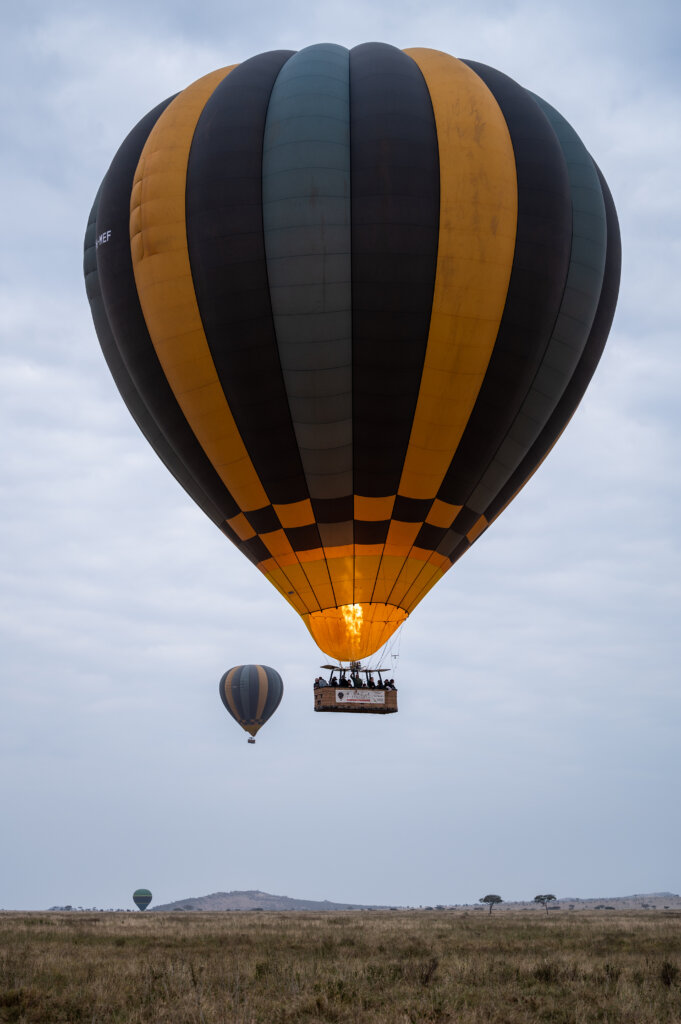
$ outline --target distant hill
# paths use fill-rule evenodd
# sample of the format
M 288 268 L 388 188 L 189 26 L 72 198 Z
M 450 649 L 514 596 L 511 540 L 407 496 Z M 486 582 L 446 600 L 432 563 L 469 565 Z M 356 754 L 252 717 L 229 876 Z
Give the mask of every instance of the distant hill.
M 257 890 L 216 893 L 204 896 L 187 898 L 149 908 L 154 911 L 258 911 L 328 911 L 351 910 L 389 909 L 384 907 L 345 903 L 337 903 L 326 900 L 320 901 L 298 899 L 270 894 Z
M 203 896 L 186 898 L 169 903 L 150 907 L 149 911 L 319 911 L 366 910 L 389 910 L 388 906 L 344 903 L 298 899 L 270 894 L 259 890 L 221 892 Z M 681 909 L 681 896 L 668 891 L 619 897 L 605 897 L 584 899 L 576 897 L 559 897 L 549 910 L 636 909 Z M 544 912 L 542 907 L 532 901 L 508 901 L 498 905 L 493 913 L 530 909 Z M 463 905 L 439 905 L 434 909 L 487 910 L 481 903 Z
M 549 904 L 549 910 L 572 910 L 576 911 L 602 909 L 626 910 L 645 909 L 668 909 L 681 910 L 681 896 L 670 892 L 655 892 L 657 893 L 637 894 L 628 896 L 591 898 L 565 897 L 558 897 L 556 904 Z M 494 914 L 504 910 L 515 911 L 528 909 L 544 911 L 542 906 L 531 901 L 510 901 L 497 905 L 494 910 Z M 473 909 L 487 910 L 481 903 L 467 905 L 465 909 Z M 456 909 L 464 909 L 461 905 Z
M 564 897 L 558 901 L 566 907 L 574 905 L 575 909 L 594 909 L 604 906 L 612 906 L 616 909 L 681 909 L 681 896 L 670 892 L 655 892 L 657 893 L 637 894 L 621 897 L 593 898 L 585 899 Z

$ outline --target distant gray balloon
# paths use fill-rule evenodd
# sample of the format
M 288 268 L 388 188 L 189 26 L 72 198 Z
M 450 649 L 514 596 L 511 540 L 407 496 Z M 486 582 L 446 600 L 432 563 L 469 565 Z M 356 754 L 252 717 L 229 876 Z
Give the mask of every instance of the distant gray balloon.
M 269 666 L 259 665 L 242 665 L 230 669 L 222 677 L 219 684 L 219 693 L 225 708 L 240 726 L 253 737 L 277 709 L 283 695 L 283 682 L 278 672 Z M 248 742 L 256 742 L 252 739 Z

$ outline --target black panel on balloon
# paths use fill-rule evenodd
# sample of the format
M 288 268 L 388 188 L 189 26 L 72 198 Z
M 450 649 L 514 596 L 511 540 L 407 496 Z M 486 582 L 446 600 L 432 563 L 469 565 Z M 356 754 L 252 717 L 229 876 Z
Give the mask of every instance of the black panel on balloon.
M 615 311 L 619 288 L 621 265 L 621 243 L 617 215 L 609 188 L 597 166 L 596 168 L 601 184 L 607 219 L 607 250 L 604 277 L 599 304 L 586 346 L 569 384 L 550 419 L 532 447 L 505 486 L 485 514 L 490 521 L 498 515 L 531 475 L 558 439 L 578 406 L 594 373 L 603 352 Z
M 397 492 L 414 415 L 428 337 L 436 267 L 439 226 L 439 154 L 433 110 L 427 86 L 416 63 L 398 49 L 378 42 L 356 46 L 350 53 L 352 265 L 353 333 L 353 453 L 354 493 L 367 496 L 391 495 Z

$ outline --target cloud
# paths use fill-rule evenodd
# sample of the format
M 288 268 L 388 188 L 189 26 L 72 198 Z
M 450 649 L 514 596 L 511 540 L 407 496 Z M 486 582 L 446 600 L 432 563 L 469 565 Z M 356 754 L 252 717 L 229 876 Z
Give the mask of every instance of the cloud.
M 0 279 L 0 427 L 3 439 L 2 700 L 2 799 L 15 836 L 0 890 L 0 906 L 41 907 L 62 902 L 118 906 L 137 884 L 150 885 L 163 900 L 227 888 L 263 888 L 298 896 L 417 904 L 474 899 L 498 883 L 505 898 L 525 897 L 551 866 L 545 888 L 582 895 L 677 887 L 679 826 L 668 813 L 678 771 L 679 464 L 679 118 L 678 9 L 673 5 L 491 3 L 481 9 L 458 3 L 329 4 L 182 5 L 174 2 L 51 5 L 31 0 L 7 13 L 1 60 L 12 90 L 4 99 Z M 494 65 L 545 97 L 573 122 L 610 182 L 620 215 L 624 258 L 621 296 L 612 336 L 586 398 L 553 453 L 514 503 L 413 613 L 396 644 L 401 713 L 381 721 L 312 714 L 310 685 L 322 657 L 297 616 L 194 506 L 146 446 L 116 392 L 96 341 L 82 283 L 82 238 L 92 199 L 118 144 L 146 110 L 210 69 L 266 49 L 333 40 L 350 46 L 372 37 L 402 46 L 429 45 Z M 285 700 L 252 749 L 220 706 L 216 685 L 226 667 L 261 660 L 283 671 Z M 328 864 L 340 850 L 377 869 L 355 878 L 329 876 Z M 49 876 L 43 869 L 45 833 L 53 836 Z M 554 827 L 546 828 L 546 807 L 555 808 Z

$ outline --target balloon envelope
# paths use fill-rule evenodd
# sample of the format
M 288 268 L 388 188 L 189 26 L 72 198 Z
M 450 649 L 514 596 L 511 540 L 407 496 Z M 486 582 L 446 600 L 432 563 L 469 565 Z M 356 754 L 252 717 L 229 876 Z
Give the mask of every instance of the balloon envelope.
M 366 43 L 350 50 L 330 44 L 266 53 L 210 73 L 146 115 L 124 141 L 106 174 L 92 208 L 85 244 L 85 273 L 92 314 L 108 366 L 132 415 L 165 464 L 209 517 L 299 613 L 321 649 L 340 661 L 363 658 L 378 649 L 527 482 L 567 425 L 599 361 L 614 313 L 620 274 L 620 241 L 614 204 L 602 175 L 573 128 L 549 104 L 493 68 L 435 51 Z
M 228 670 L 221 679 L 219 685 L 219 693 L 225 708 L 240 726 L 253 737 L 278 708 L 283 695 L 283 682 L 278 672 L 269 666 L 257 665 L 241 665 Z
M 150 890 L 146 889 L 137 889 L 133 894 L 133 900 L 139 910 L 144 911 L 148 906 L 152 898 L 152 894 Z

